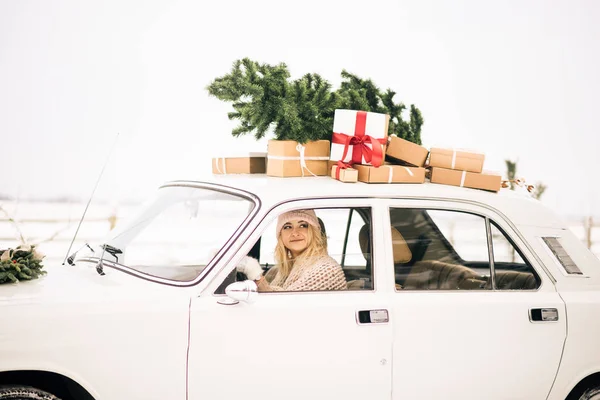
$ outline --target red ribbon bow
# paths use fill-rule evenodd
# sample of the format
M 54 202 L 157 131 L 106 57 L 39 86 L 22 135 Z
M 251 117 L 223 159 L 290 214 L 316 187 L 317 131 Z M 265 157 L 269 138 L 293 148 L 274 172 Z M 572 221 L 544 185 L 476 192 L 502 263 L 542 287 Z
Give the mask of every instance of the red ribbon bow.
M 335 178 L 338 180 L 340 179 L 340 171 L 344 169 L 351 168 L 352 168 L 352 162 L 348 163 L 344 163 L 343 161 L 339 160 L 336 165 L 337 165 L 336 174 Z
M 332 136 L 332 143 L 344 144 L 344 151 L 341 161 L 345 160 L 349 148 L 349 144 L 353 146 L 351 163 L 361 163 L 363 158 L 373 166 L 378 167 L 383 164 L 383 153 L 382 146 L 387 142 L 385 138 L 377 139 L 369 135 L 365 135 L 367 112 L 363 111 L 357 111 L 354 137 L 346 134 L 334 132 Z M 371 143 L 371 148 L 366 145 Z

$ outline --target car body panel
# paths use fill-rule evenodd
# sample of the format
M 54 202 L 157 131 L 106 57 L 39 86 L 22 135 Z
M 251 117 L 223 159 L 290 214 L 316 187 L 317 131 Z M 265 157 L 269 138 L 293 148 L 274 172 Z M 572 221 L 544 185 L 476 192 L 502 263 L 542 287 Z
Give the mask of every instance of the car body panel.
M 564 302 L 556 292 L 552 281 L 507 221 L 500 215 L 487 208 L 470 204 L 421 200 L 389 200 L 388 207 L 440 209 L 466 212 L 489 218 L 498 224 L 520 248 L 541 279 L 540 289 L 528 291 L 482 290 L 460 290 L 432 291 L 398 290 L 393 298 L 394 340 L 393 399 L 427 399 L 434 398 L 479 399 L 485 393 L 485 399 L 544 399 L 549 392 L 556 375 L 566 335 L 566 318 Z M 558 309 L 559 320 L 555 322 L 531 323 L 528 310 L 541 307 Z M 391 248 L 391 237 L 387 238 L 386 248 Z M 390 265 L 393 260 L 389 259 L 385 262 Z
M 420 185 L 389 185 L 347 184 L 328 178 L 272 178 L 261 175 L 216 176 L 208 182 L 176 181 L 168 186 L 210 187 L 218 184 L 220 190 L 246 191 L 255 194 L 257 205 L 250 219 L 238 229 L 193 282 L 171 282 L 104 262 L 105 276 L 97 274 L 93 257 L 74 266 L 47 266 L 48 275 L 38 280 L 0 287 L 0 308 L 7 323 L 0 324 L 0 371 L 35 370 L 55 372 L 75 380 L 97 399 L 187 399 L 243 396 L 263 388 L 262 398 L 281 394 L 268 392 L 270 385 L 285 383 L 290 390 L 289 398 L 314 396 L 317 387 L 326 398 L 478 398 L 546 399 L 563 399 L 582 378 L 600 371 L 600 325 L 595 317 L 600 314 L 600 261 L 579 243 L 560 218 L 531 197 L 509 191 L 497 193 L 427 183 Z M 260 294 L 255 304 L 219 305 L 227 296 L 214 293 L 280 212 L 302 208 L 372 206 L 375 290 L 366 292 Z M 389 205 L 467 211 L 492 219 L 507 233 L 541 278 L 541 287 L 532 291 L 404 292 L 395 290 L 388 211 Z M 572 258 L 584 273 L 582 277 L 566 274 L 540 238 L 547 236 L 562 237 Z M 356 311 L 382 308 L 388 311 L 389 324 L 365 326 L 356 322 Z M 552 323 L 531 323 L 526 312 L 533 307 L 556 307 L 560 320 Z M 293 384 L 304 377 L 314 384 L 295 390 Z M 351 383 L 336 389 L 331 383 Z M 289 342 L 299 345 L 282 350 Z M 282 372 L 294 372 L 295 380 Z
M 358 399 L 390 399 L 391 377 L 392 328 L 390 323 L 360 324 L 357 320 L 358 310 L 389 310 L 388 297 L 385 290 L 374 292 L 264 293 L 260 295 L 255 303 L 231 306 L 218 304 L 225 296 L 211 295 L 240 258 L 248 252 L 252 244 L 273 221 L 271 212 L 256 226 L 251 235 L 233 257 L 232 261 L 203 295 L 192 301 L 189 382 L 189 399 L 250 397 L 280 399 L 282 392 L 265 390 L 265 381 L 276 380 L 271 384 L 291 389 L 283 397 L 293 399 L 303 399 L 308 397 Z M 288 210 L 308 207 L 320 208 L 347 206 L 374 207 L 382 202 L 375 199 L 362 200 L 348 199 L 322 199 L 309 201 L 295 201 L 282 204 L 274 210 L 275 215 Z M 382 270 L 376 277 L 375 287 L 389 287 L 391 280 Z M 379 215 L 374 211 L 372 219 L 380 219 Z M 230 384 L 231 376 L 235 376 L 235 385 Z M 376 237 L 375 241 L 381 241 L 383 237 Z
M 32 370 L 52 372 L 71 378 L 82 386 L 97 399 L 121 399 L 142 398 L 146 399 L 185 398 L 186 356 L 188 337 L 189 295 L 180 289 L 156 284 L 108 269 L 105 276 L 100 276 L 91 265 L 81 264 L 77 266 L 48 267 L 48 275 L 41 279 L 0 288 L 0 308 L 5 322 L 0 325 L 0 371 L 19 370 Z M 155 385 L 150 391 L 141 383 L 154 376 L 162 378 L 168 385 Z

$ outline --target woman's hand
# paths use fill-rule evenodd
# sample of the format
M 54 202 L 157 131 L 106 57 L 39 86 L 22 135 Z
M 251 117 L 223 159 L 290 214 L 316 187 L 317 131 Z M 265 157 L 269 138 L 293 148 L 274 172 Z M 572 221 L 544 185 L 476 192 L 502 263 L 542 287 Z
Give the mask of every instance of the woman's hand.
M 254 281 L 259 280 L 262 276 L 263 272 L 262 268 L 257 260 L 249 256 L 245 256 L 236 267 L 237 271 L 245 274 L 249 279 Z

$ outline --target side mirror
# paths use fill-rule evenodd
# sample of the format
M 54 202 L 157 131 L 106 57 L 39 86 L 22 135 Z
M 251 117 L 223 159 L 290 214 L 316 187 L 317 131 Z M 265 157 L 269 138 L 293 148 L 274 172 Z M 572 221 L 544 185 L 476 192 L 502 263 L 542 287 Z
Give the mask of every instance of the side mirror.
M 228 285 L 225 289 L 226 298 L 218 301 L 219 304 L 230 305 L 238 304 L 240 301 L 249 303 L 253 302 L 258 294 L 256 282 L 250 280 L 239 282 L 235 282 Z

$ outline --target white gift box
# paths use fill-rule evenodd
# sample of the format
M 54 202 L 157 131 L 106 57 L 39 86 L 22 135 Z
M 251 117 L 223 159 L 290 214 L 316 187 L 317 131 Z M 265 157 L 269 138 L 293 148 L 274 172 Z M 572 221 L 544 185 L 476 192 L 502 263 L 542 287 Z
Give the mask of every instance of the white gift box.
M 388 133 L 389 115 L 370 112 L 351 110 L 335 109 L 332 143 L 330 156 L 330 160 L 357 163 L 378 166 L 382 165 L 385 154 L 385 149 Z M 373 151 L 373 144 L 378 147 Z

